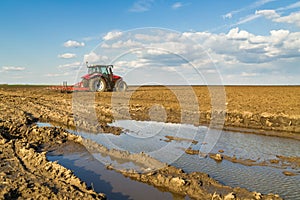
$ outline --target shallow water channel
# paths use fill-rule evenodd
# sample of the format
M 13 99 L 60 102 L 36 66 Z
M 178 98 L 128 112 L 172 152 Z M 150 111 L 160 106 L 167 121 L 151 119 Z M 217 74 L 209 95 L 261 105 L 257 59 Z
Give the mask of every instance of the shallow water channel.
M 82 132 L 73 132 L 73 133 L 92 140 L 109 148 L 124 150 L 134 153 L 144 152 L 161 161 L 175 166 L 182 169 L 187 172 L 198 171 L 207 173 L 213 178 L 226 185 L 234 187 L 242 187 L 252 191 L 258 191 L 264 193 L 277 193 L 285 199 L 300 199 L 300 194 L 299 189 L 300 181 L 299 168 L 291 168 L 283 169 L 279 167 L 265 166 L 248 166 L 224 160 L 220 163 L 210 158 L 202 155 L 190 155 L 185 153 L 184 149 L 191 148 L 195 150 L 199 150 L 203 153 L 217 153 L 221 150 L 225 156 L 233 156 L 239 159 L 248 159 L 259 163 L 260 162 L 276 159 L 277 155 L 291 157 L 300 157 L 300 141 L 291 139 L 234 132 L 213 130 L 203 126 L 197 127 L 191 125 L 127 120 L 115 121 L 112 125 L 122 127 L 126 130 L 119 137 L 111 134 L 98 134 Z M 98 175 L 107 171 L 102 163 L 107 164 L 112 162 L 114 166 L 119 164 L 121 168 L 133 168 L 132 163 L 121 163 L 99 154 L 89 154 L 89 156 L 74 153 L 69 155 L 57 156 L 53 155 L 49 157 L 52 160 L 57 160 L 63 165 L 73 170 L 78 167 L 88 169 L 93 166 L 99 170 L 96 174 Z M 81 175 L 75 174 L 85 181 L 94 182 L 96 178 L 93 174 L 96 170 L 88 170 Z M 110 176 L 120 179 L 120 175 L 110 171 L 113 175 L 102 175 L 100 176 L 103 181 L 109 181 Z M 175 198 L 169 193 L 164 193 L 159 191 L 161 198 Z M 287 176 L 282 173 L 286 170 L 299 174 L 295 176 Z M 83 163 L 82 159 L 89 159 Z M 125 195 L 129 199 L 134 197 Z M 142 184 L 134 182 L 129 184 Z M 132 189 L 136 186 L 129 187 Z M 78 161 L 80 165 L 76 164 Z
M 58 163 L 73 171 L 76 176 L 78 177 L 97 192 L 101 192 L 106 194 L 108 199 L 118 199 L 122 200 L 133 199 L 176 199 L 178 200 L 189 199 L 185 197 L 175 194 L 170 193 L 158 188 L 153 187 L 149 185 L 139 182 L 130 179 L 125 177 L 121 174 L 112 170 L 107 170 L 105 166 L 100 162 L 96 159 L 86 150 L 84 146 L 78 144 L 73 142 L 68 143 L 63 145 L 58 149 L 47 154 L 48 160 L 53 161 L 58 161 Z

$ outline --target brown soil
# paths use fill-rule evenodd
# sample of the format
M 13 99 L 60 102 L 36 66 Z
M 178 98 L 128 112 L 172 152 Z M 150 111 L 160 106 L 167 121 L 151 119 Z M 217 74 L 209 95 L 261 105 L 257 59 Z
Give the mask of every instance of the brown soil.
M 127 93 L 118 93 L 112 92 L 99 93 L 81 92 L 70 94 L 53 91 L 40 87 L 8 87 L 0 87 L 0 97 L 5 99 L 5 103 L 9 103 L 23 110 L 31 109 L 29 112 L 40 120 L 47 121 L 56 122 L 64 126 L 81 128 L 96 132 L 112 132 L 116 134 L 120 134 L 122 130 L 115 127 L 110 127 L 105 124 L 117 119 L 154 120 L 176 123 L 205 124 L 229 130 L 244 131 L 250 131 L 259 134 L 273 135 L 283 137 L 288 137 L 300 139 L 300 96 L 300 86 L 287 87 L 281 86 L 271 86 L 267 87 L 261 86 L 225 86 L 226 98 L 226 102 L 222 102 L 215 101 L 213 110 L 210 96 L 218 97 L 218 92 L 222 93 L 224 88 L 215 86 L 209 88 L 205 86 L 196 86 L 192 88 L 195 95 L 197 105 L 195 105 L 195 99 L 190 97 L 191 88 L 187 88 L 182 86 L 164 87 L 131 87 Z M 225 124 L 218 125 L 215 119 L 211 125 L 212 120 L 225 115 Z M 96 111 L 97 121 L 90 120 L 92 111 Z M 218 109 L 223 106 L 227 106 L 225 112 Z M 166 117 L 162 117 L 161 113 L 165 113 Z
M 45 156 L 45 152 L 39 152 L 40 146 L 46 143 L 52 145 L 70 140 L 83 143 L 79 138 L 67 133 L 64 129 L 53 127 L 37 127 L 33 122 L 42 121 L 57 123 L 60 127 L 77 128 L 98 132 L 120 134 L 123 129 L 106 125 L 116 119 L 157 120 L 177 123 L 204 124 L 210 124 L 211 119 L 215 119 L 225 114 L 225 125 L 227 129 L 232 127 L 270 130 L 274 131 L 276 136 L 299 138 L 300 126 L 300 100 L 300 87 L 226 87 L 226 113 L 218 109 L 225 103 L 216 101 L 218 105 L 211 109 L 210 94 L 207 87 L 193 87 L 199 103 L 199 108 L 195 110 L 184 87 L 150 87 L 130 88 L 128 93 L 96 93 L 84 92 L 72 94 L 66 94 L 50 91 L 42 87 L 17 87 L 3 86 L 0 90 L 0 164 L 1 168 L 0 181 L 0 198 L 8 199 L 17 197 L 26 198 L 34 196 L 41 196 L 53 199 L 59 199 L 66 197 L 71 199 L 79 197 L 83 199 L 93 198 L 104 199 L 104 194 L 98 194 L 91 190 L 68 170 L 56 163 L 48 162 Z M 261 195 L 257 193 L 252 193 L 242 189 L 223 186 L 202 173 L 187 174 L 171 166 L 168 166 L 157 171 L 143 174 L 134 172 L 120 171 L 125 175 L 142 182 L 148 183 L 160 187 L 165 187 L 171 191 L 187 194 L 192 197 L 198 199 L 208 198 L 213 199 L 225 198 L 226 194 L 233 192 L 232 196 L 237 196 L 241 199 L 256 196 L 265 199 L 281 199 L 273 195 Z M 222 128 L 220 121 L 214 120 L 213 127 Z M 175 90 L 182 94 L 180 102 L 174 92 Z M 96 111 L 96 120 L 91 116 L 92 111 Z M 120 153 L 121 156 L 132 157 L 126 153 Z M 90 102 L 91 97 L 96 99 L 92 103 L 85 105 Z M 212 91 L 217 92 L 220 88 Z
M 79 198 L 86 199 L 105 199 L 105 195 L 97 193 L 90 189 L 69 170 L 54 162 L 47 161 L 45 154 L 47 152 L 39 152 L 39 148 L 42 144 L 46 143 L 54 145 L 56 143 L 62 143 L 69 140 L 75 140 L 79 139 L 69 134 L 62 129 L 53 127 L 42 128 L 32 124 L 36 119 L 28 113 L 17 109 L 1 105 L 2 111 L 0 115 L 0 188 L 0 199 L 75 199 Z

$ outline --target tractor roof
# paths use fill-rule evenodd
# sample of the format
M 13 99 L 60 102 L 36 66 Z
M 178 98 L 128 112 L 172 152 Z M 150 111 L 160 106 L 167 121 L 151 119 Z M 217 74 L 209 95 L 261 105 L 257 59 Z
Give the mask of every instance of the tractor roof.
M 113 67 L 113 65 L 112 65 L 90 65 L 86 67 L 90 68 L 101 67 L 110 67 L 108 66 Z

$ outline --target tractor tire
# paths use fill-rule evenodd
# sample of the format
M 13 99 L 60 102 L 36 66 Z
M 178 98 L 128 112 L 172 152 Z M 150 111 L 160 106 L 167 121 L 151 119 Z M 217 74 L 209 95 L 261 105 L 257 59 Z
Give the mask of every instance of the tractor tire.
M 89 81 L 87 79 L 83 78 L 82 81 L 82 86 L 86 88 L 89 87 Z
M 107 87 L 107 85 L 105 79 L 104 79 L 100 77 L 98 77 L 91 79 L 89 82 L 89 87 L 90 91 L 95 92 L 102 92 L 106 91 Z
M 128 87 L 125 81 L 124 81 L 120 79 L 116 81 L 115 88 L 117 92 L 126 92 L 126 91 Z

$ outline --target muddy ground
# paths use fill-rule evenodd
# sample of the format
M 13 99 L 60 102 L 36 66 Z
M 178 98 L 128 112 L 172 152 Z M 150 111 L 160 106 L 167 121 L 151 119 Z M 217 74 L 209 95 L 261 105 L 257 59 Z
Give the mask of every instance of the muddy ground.
M 0 199 L 75 199 L 79 198 L 86 199 L 105 199 L 105 195 L 97 193 L 87 187 L 85 183 L 78 178 L 69 170 L 54 162 L 47 161 L 46 156 L 46 152 L 40 152 L 41 145 L 45 144 L 52 145 L 59 144 L 69 140 L 79 140 L 60 128 L 51 127 L 45 128 L 39 127 L 33 123 L 39 119 L 34 118 L 30 113 L 16 108 L 11 105 L 7 106 L 3 104 L 3 99 L 1 99 L 0 132 Z
M 89 188 L 69 171 L 56 163 L 48 162 L 45 156 L 45 152 L 41 152 L 41 146 L 58 143 L 62 143 L 71 140 L 81 143 L 81 139 L 66 132 L 64 128 L 74 128 L 97 132 L 121 134 L 123 129 L 116 127 L 112 127 L 107 124 L 116 119 L 152 120 L 179 123 L 206 124 L 216 128 L 223 128 L 222 115 L 225 120 L 225 129 L 235 129 L 239 130 L 243 128 L 251 129 L 258 134 L 271 134 L 282 137 L 291 137 L 299 140 L 300 128 L 300 87 L 225 87 L 226 95 L 222 101 L 224 88 L 216 87 L 212 88 L 202 87 L 187 88 L 183 87 L 131 87 L 127 93 L 99 93 L 81 92 L 70 94 L 51 91 L 44 87 L 23 87 L 2 86 L 0 90 L 0 155 L 1 159 L 0 163 L 1 169 L 0 179 L 1 187 L 0 198 L 10 199 L 20 197 L 25 198 L 39 195 L 44 197 L 56 199 L 80 197 L 84 199 L 105 198 L 103 194 L 98 194 Z M 219 184 L 204 174 L 198 173 L 187 174 L 171 166 L 167 167 L 150 174 L 144 174 L 122 171 L 123 174 L 139 181 L 161 187 L 165 187 L 172 192 L 184 193 L 196 199 L 221 199 L 232 192 L 232 199 L 252 199 L 280 199 L 274 195 L 262 195 L 237 188 L 232 188 Z M 62 128 L 48 127 L 37 127 L 34 123 L 38 121 L 56 123 Z M 191 98 L 191 90 L 196 98 Z M 212 106 L 210 95 L 214 98 Z

